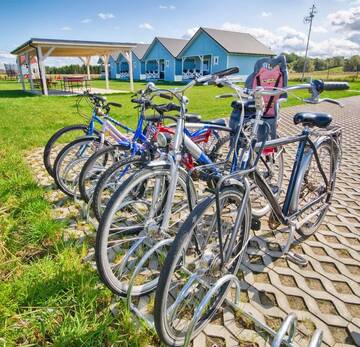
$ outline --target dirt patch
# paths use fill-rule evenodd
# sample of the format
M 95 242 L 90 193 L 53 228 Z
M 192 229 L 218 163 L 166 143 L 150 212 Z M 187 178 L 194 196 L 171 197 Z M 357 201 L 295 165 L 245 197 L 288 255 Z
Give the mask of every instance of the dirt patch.
M 296 287 L 297 285 L 294 277 L 290 275 L 279 275 L 279 276 L 281 283 L 285 286 L 292 287 Z
M 351 258 L 351 256 L 349 252 L 345 249 L 336 249 L 335 252 L 337 255 L 338 256 L 342 258 Z
M 290 308 L 294 310 L 299 310 L 306 311 L 307 309 L 306 303 L 305 302 L 303 298 L 298 296 L 289 296 L 288 294 L 287 298 Z
M 333 273 L 338 274 L 340 273 L 336 266 L 332 263 L 328 262 L 321 262 L 321 265 L 324 270 L 329 273 Z
M 360 266 L 356 265 L 346 265 L 347 269 L 353 274 L 357 276 L 360 276 Z
M 326 237 L 325 235 L 325 239 L 330 243 L 340 243 L 337 237 L 333 236 L 331 236 L 327 235 Z
M 360 318 L 360 305 L 358 304 L 349 304 L 347 303 L 345 304 L 348 310 L 353 317 Z
M 274 265 L 277 266 L 285 268 L 289 267 L 288 266 L 287 260 L 283 258 L 272 258 L 273 260 Z
M 270 251 L 281 251 L 281 246 L 277 243 L 273 242 L 269 242 L 268 241 L 267 246 Z
M 253 273 L 255 282 L 262 283 L 271 283 L 270 280 L 269 275 L 266 273 Z
M 309 319 L 306 319 L 302 321 L 299 321 L 299 330 L 303 331 L 304 332 L 306 336 L 311 336 L 316 329 L 316 328 L 315 324 Z
M 327 256 L 327 254 L 325 250 L 321 247 L 312 247 L 312 252 L 313 250 L 314 254 L 321 256 Z
M 355 343 L 348 330 L 348 329 L 343 327 L 329 326 L 329 329 L 336 343 L 347 344 L 351 345 L 355 345 Z
M 264 265 L 263 261 L 261 256 L 257 255 L 250 255 L 249 257 L 249 261 L 251 264 L 258 265 Z
M 268 326 L 272 329 L 276 331 L 279 329 L 282 323 L 283 322 L 281 318 L 277 317 L 275 317 L 267 316 L 269 317 L 265 317 L 265 321 Z
M 333 284 L 335 288 L 337 291 L 338 292 L 342 294 L 353 294 L 353 293 L 350 286 L 345 282 L 333 282 Z
M 242 329 L 255 330 L 255 326 L 256 328 L 254 321 L 246 316 L 245 316 L 240 310 L 235 313 L 235 323 L 238 327 Z
M 307 278 L 305 279 L 307 284 L 310 289 L 320 291 L 324 291 L 325 289 L 320 280 L 319 279 L 311 278 Z
M 277 306 L 277 303 L 275 295 L 272 293 L 261 291 L 260 293 L 259 291 L 259 296 L 261 304 L 268 308 L 272 307 Z
M 206 347 L 226 347 L 226 344 L 224 339 L 219 337 L 214 337 L 206 336 Z
M 338 313 L 335 306 L 332 302 L 328 300 L 324 300 L 318 299 L 316 301 L 321 312 L 325 314 L 328 314 L 337 315 Z
M 347 242 L 351 245 L 358 246 L 360 246 L 360 240 L 356 238 L 346 238 Z

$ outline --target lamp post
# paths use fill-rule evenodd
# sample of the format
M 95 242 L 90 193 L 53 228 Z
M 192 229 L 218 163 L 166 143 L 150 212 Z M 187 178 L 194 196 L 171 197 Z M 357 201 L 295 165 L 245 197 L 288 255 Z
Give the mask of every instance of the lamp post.
M 310 37 L 312 26 L 313 19 L 316 13 L 317 13 L 314 3 L 310 9 L 310 12 L 308 16 L 304 17 L 304 23 L 306 24 L 310 22 L 308 35 L 306 48 L 304 62 L 302 76 L 301 80 L 303 81 L 305 72 L 306 70 L 307 59 Z

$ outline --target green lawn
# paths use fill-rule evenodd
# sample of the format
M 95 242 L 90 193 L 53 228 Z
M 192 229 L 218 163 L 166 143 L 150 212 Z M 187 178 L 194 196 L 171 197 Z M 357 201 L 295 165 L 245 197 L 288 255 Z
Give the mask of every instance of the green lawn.
M 23 158 L 25 152 L 37 147 L 44 146 L 49 137 L 58 129 L 66 125 L 83 122 L 77 114 L 75 105 L 76 97 L 54 97 L 32 96 L 21 91 L 18 82 L 0 82 L 0 343 L 4 345 L 45 345 L 98 346 L 103 345 L 144 346 L 154 341 L 153 335 L 143 327 L 139 329 L 132 324 L 129 314 L 123 309 L 117 318 L 110 314 L 108 308 L 111 298 L 110 291 L 96 285 L 99 281 L 96 272 L 80 260 L 86 250 L 86 245 L 78 245 L 72 241 L 64 241 L 62 237 L 64 225 L 50 217 L 51 205 L 44 197 L 44 190 L 35 183 L 28 166 Z M 189 111 L 201 114 L 204 119 L 229 116 L 231 99 L 215 99 L 215 95 L 227 92 L 226 88 L 219 89 L 213 86 L 192 88 L 187 94 L 190 100 Z M 122 103 L 124 108 L 114 110 L 113 116 L 132 126 L 136 123 L 136 114 L 131 103 L 129 94 L 115 94 L 107 99 Z M 110 89 L 129 90 L 129 84 L 125 82 L 110 81 Z M 342 97 L 360 93 L 342 91 L 322 94 L 331 97 Z M 292 98 L 283 106 L 288 106 L 300 103 L 297 99 Z M 360 90 L 360 82 L 351 83 L 351 90 Z M 104 87 L 104 81 L 92 81 L 95 87 Z M 136 89 L 143 87 L 145 83 L 136 83 Z M 296 95 L 307 96 L 306 90 Z

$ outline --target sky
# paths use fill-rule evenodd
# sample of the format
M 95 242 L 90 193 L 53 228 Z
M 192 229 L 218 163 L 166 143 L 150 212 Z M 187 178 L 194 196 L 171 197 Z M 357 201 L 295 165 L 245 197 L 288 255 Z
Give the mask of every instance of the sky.
M 201 26 L 250 33 L 276 52 L 293 52 L 304 55 L 308 26 L 302 21 L 315 0 L 253 0 L 249 1 L 237 0 L 105 0 L 1 0 L 0 23 L 0 68 L 3 62 L 15 62 L 14 58 L 9 52 L 32 37 L 39 38 L 73 39 L 102 41 L 150 43 L 155 36 L 182 38 L 188 38 Z M 322 57 L 338 55 L 349 56 L 360 53 L 360 0 L 316 0 L 317 12 L 314 19 L 309 52 L 312 57 Z M 79 63 L 78 59 L 49 58 L 46 65 L 60 65 L 70 63 Z

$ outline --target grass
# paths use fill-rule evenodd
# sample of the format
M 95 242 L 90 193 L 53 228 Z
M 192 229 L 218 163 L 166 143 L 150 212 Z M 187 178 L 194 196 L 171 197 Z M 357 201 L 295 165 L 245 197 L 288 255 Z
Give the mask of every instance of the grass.
M 86 244 L 79 245 L 73 241 L 64 241 L 63 236 L 64 223 L 51 219 L 51 205 L 44 197 L 44 190 L 37 185 L 24 158 L 24 154 L 34 148 L 44 146 L 49 137 L 57 130 L 66 125 L 83 122 L 76 112 L 75 97 L 50 97 L 34 96 L 21 92 L 18 82 L 0 81 L 0 259 L 0 344 L 8 346 L 16 345 L 95 346 L 111 345 L 132 346 L 143 346 L 157 343 L 152 333 L 142 326 L 138 327 L 134 325 L 128 312 L 120 305 L 119 315 L 114 316 L 108 311 L 112 293 L 100 285 L 96 272 L 87 264 L 80 261 L 88 249 Z M 219 89 L 213 86 L 209 87 L 195 87 L 187 93 L 190 100 L 189 111 L 201 114 L 204 119 L 229 116 L 231 99 L 214 99 L 215 95 L 227 92 L 226 88 Z M 113 116 L 132 126 L 136 123 L 136 115 L 132 105 L 129 101 L 130 94 L 109 95 L 108 99 L 122 103 L 124 108 L 114 110 Z M 110 81 L 110 89 L 128 90 L 129 86 L 126 82 Z M 341 97 L 360 94 L 353 92 L 339 91 L 323 94 L 330 97 Z M 300 103 L 296 99 L 290 98 L 284 107 Z M 355 82 L 350 84 L 352 90 L 360 90 L 360 82 Z M 93 81 L 95 87 L 104 87 L 104 81 Z M 136 83 L 136 89 L 142 88 L 145 83 Z M 306 97 L 306 90 L 297 94 Z

